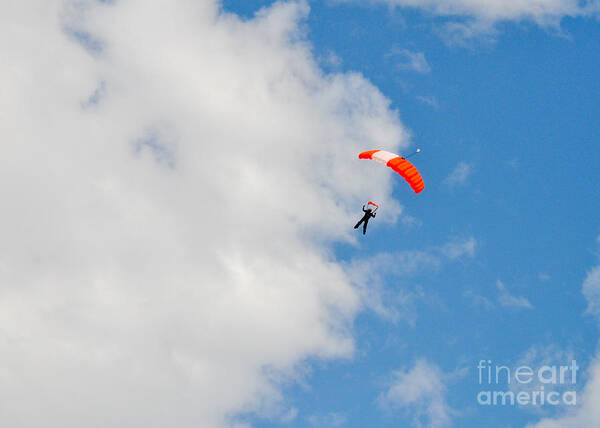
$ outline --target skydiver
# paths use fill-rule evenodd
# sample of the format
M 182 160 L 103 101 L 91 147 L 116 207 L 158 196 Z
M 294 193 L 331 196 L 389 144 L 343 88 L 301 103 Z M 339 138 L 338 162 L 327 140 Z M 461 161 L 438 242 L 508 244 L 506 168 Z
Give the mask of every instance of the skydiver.
M 376 214 L 371 208 L 369 208 L 365 209 L 365 205 L 363 205 L 362 210 L 365 213 L 361 219 L 354 227 L 354 229 L 358 229 L 362 222 L 363 226 L 363 235 L 367 234 L 366 233 L 367 225 L 371 217 L 375 218 Z

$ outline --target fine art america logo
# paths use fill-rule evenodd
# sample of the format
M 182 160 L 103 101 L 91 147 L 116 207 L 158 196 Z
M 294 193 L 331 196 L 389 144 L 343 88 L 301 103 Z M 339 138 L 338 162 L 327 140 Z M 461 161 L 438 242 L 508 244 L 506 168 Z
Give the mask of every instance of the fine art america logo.
M 575 406 L 577 401 L 575 386 L 577 379 L 577 371 L 579 367 L 574 359 L 569 365 L 544 365 L 536 368 L 525 365 L 510 369 L 508 366 L 492 364 L 492 360 L 480 360 L 477 366 L 479 384 L 481 388 L 477 395 L 478 404 L 486 406 L 499 405 L 505 406 L 512 405 L 527 406 L 562 405 Z

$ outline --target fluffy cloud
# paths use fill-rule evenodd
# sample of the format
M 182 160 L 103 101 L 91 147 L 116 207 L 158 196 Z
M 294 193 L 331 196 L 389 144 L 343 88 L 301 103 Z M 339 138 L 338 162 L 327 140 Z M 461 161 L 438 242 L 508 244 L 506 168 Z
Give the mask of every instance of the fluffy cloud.
M 577 397 L 578 407 L 565 416 L 556 419 L 546 418 L 537 423 L 527 425 L 527 428 L 596 428 L 600 419 L 600 407 L 598 403 L 600 399 L 600 362 L 594 361 L 589 372 L 590 379 L 582 392 Z
M 588 305 L 587 311 L 592 314 L 600 318 L 600 266 L 595 266 L 588 274 L 583 284 L 583 293 L 586 298 Z
M 577 399 L 578 407 L 577 407 L 564 416 L 556 418 L 546 418 L 537 423 L 528 425 L 528 428 L 596 428 L 600 419 L 600 406 L 597 405 L 600 401 L 600 362 L 597 358 L 591 361 L 587 376 L 589 379 L 583 390 L 578 394 Z M 600 294 L 597 289 L 600 288 L 600 265 L 593 268 L 586 277 L 583 284 L 582 291 L 588 302 L 588 313 L 590 313 L 600 320 Z
M 217 1 L 124 0 L 117 2 L 33 0 L 25 2 L 4 2 L 0 8 L 3 95 L 0 99 L 0 192 L 3 196 L 0 230 L 0 426 L 82 427 L 92 424 L 112 427 L 227 426 L 238 411 L 255 411 L 284 418 L 291 412 L 280 404 L 279 384 L 295 375 L 294 368 L 309 356 L 328 358 L 347 356 L 354 350 L 350 324 L 360 305 L 360 295 L 331 255 L 330 242 L 352 239 L 347 227 L 364 196 L 391 201 L 388 171 L 355 161 L 356 153 L 367 147 L 405 148 L 405 133 L 388 101 L 359 74 L 324 74 L 317 65 L 297 23 L 308 13 L 305 3 L 278 3 L 246 21 L 220 11 Z
M 386 409 L 406 409 L 414 415 L 413 424 L 417 427 L 425 426 L 431 428 L 442 428 L 450 425 L 454 411 L 448 405 L 445 398 L 446 388 L 443 380 L 444 375 L 437 366 L 424 360 L 418 360 L 410 370 L 394 372 L 390 388 L 379 397 L 379 404 Z

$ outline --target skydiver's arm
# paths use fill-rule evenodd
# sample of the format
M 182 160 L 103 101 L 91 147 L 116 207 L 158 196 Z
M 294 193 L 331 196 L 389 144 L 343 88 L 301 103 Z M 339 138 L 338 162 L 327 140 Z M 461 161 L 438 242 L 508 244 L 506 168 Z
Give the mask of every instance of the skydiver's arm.
M 364 212 L 366 212 L 365 205 L 363 205 L 362 210 Z

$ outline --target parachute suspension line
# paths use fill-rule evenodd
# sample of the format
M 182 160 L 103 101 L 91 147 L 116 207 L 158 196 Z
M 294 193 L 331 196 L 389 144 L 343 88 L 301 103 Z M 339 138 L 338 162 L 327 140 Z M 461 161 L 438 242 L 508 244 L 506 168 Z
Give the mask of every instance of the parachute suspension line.
M 417 148 L 416 151 L 406 156 L 404 156 L 404 159 L 406 159 L 415 155 L 419 153 L 420 153 L 421 149 L 419 148 Z

